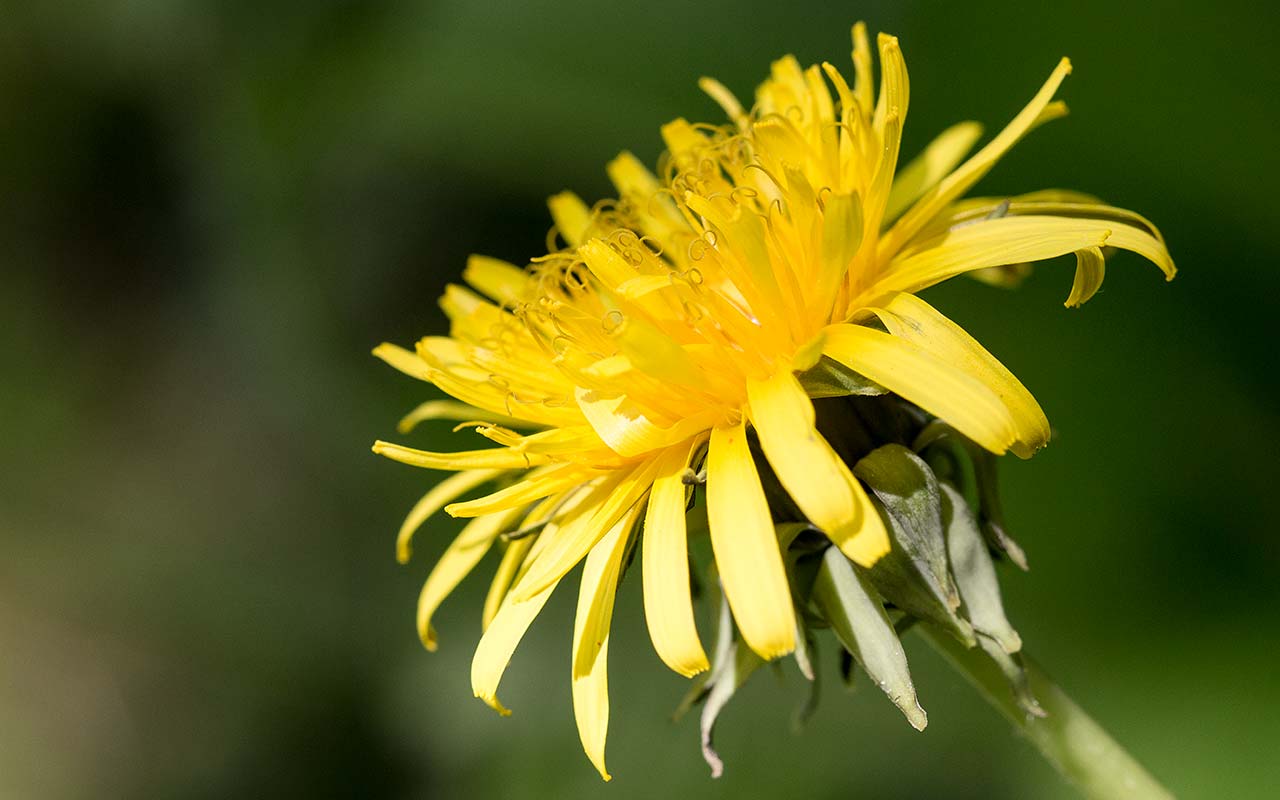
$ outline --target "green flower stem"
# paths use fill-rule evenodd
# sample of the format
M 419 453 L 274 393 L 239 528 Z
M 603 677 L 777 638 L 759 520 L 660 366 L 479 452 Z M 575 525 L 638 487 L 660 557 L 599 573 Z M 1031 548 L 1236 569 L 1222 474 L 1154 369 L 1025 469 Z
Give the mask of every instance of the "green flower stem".
M 980 648 L 967 649 L 947 634 L 922 625 L 916 626 L 927 641 L 948 659 L 1019 732 L 1026 737 L 1063 776 L 1082 790 L 1086 796 L 1100 800 L 1123 798 L 1134 800 L 1170 800 L 1173 796 L 1093 719 L 1073 701 L 1028 657 L 1022 656 L 1031 689 L 1048 716 L 1042 719 L 1029 716 L 1018 707 L 1005 677 Z

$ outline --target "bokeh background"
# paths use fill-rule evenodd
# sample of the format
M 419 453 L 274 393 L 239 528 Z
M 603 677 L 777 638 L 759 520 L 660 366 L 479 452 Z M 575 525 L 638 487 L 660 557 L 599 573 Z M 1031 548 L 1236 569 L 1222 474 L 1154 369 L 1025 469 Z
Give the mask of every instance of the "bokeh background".
M 652 0 L 615 7 L 579 0 L 540 7 L 506 2 L 6 2 L 0 28 L 0 798 L 448 797 L 861 797 L 1054 798 L 1075 796 L 933 652 L 907 639 L 929 729 L 917 735 L 876 691 L 830 688 L 812 725 L 797 736 L 789 723 L 806 690 L 794 669 L 756 676 L 724 714 L 718 739 L 728 772 L 713 783 L 698 753 L 696 721 L 667 719 L 685 686 L 653 656 L 644 633 L 637 580 L 623 586 L 612 655 L 611 785 L 602 785 L 578 748 L 567 687 L 572 592 L 561 592 L 528 635 L 503 685 L 515 715 L 502 720 L 471 698 L 467 674 L 486 579 L 469 581 L 440 614 L 441 652 L 422 652 L 412 627 L 416 593 L 450 525 L 428 527 L 409 568 L 393 562 L 394 530 L 433 476 L 374 457 L 367 448 L 428 392 L 369 356 L 371 346 L 443 330 L 434 299 L 473 251 L 518 261 L 543 251 L 546 195 L 568 187 L 593 200 L 608 193 L 602 164 L 624 147 L 655 160 L 659 124 L 672 117 L 721 118 L 693 81 L 711 73 L 746 97 L 777 55 L 847 64 L 849 24 L 859 17 L 900 36 L 912 75 L 908 154 L 949 123 L 972 117 L 996 131 L 1028 99 L 1063 53 L 1077 65 L 1062 94 L 1074 113 L 1032 135 L 982 185 L 992 195 L 1064 185 L 1149 214 L 1163 229 L 1183 273 L 1170 285 L 1136 256 L 1116 257 L 1103 292 L 1081 311 L 1064 310 L 1071 264 L 1046 264 L 1015 294 L 957 280 L 928 294 L 1019 374 L 1046 407 L 1059 439 L 1031 462 L 1009 462 L 1004 476 L 1010 524 L 1031 555 L 1031 574 L 1005 573 L 1006 602 L 1032 653 L 1174 791 L 1185 797 L 1272 797 L 1280 777 L 1280 647 L 1275 341 L 1277 270 L 1276 19 L 1252 3 L 803 3 Z M 408 437 L 417 446 L 450 446 L 443 425 Z

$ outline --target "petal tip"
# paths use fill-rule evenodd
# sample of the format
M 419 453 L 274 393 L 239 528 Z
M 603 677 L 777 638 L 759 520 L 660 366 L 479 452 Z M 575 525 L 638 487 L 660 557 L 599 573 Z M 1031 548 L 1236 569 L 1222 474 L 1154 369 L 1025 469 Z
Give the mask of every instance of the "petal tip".
M 476 691 L 475 696 L 495 711 L 501 716 L 506 717 L 511 715 L 511 711 L 500 702 L 495 694 L 480 691 Z
M 915 701 L 912 706 L 907 707 L 904 712 L 910 725 L 918 731 L 923 732 L 927 726 L 928 722 L 927 714 L 918 701 Z

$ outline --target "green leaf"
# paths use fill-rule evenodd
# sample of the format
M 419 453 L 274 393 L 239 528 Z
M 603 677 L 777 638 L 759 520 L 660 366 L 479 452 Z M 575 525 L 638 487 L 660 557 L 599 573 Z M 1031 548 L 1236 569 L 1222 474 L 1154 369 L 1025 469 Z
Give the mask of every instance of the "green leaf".
M 887 393 L 887 389 L 826 356 L 822 356 L 815 366 L 796 375 L 808 395 L 812 398 L 842 397 L 852 395 L 881 395 Z
M 939 484 L 926 463 L 906 447 L 891 443 L 873 451 L 854 466 L 854 474 L 870 487 L 884 518 L 891 542 L 891 551 L 877 562 L 868 573 L 879 592 L 903 611 L 920 618 L 931 620 L 948 630 L 967 646 L 975 645 L 973 627 L 956 613 L 960 606 L 960 596 L 949 567 L 942 520 Z
M 976 631 L 994 640 L 1007 653 L 1014 653 L 1022 648 L 1021 638 L 1006 617 L 995 567 L 986 542 L 965 499 L 956 489 L 941 483 L 942 518 L 946 533 L 947 550 L 962 602 L 961 612 L 972 624 Z
M 814 585 L 813 598 L 843 646 L 903 713 L 912 726 L 921 731 L 927 724 L 927 715 L 919 704 L 911 678 L 905 653 L 876 591 L 839 549 L 831 546 L 825 553 Z

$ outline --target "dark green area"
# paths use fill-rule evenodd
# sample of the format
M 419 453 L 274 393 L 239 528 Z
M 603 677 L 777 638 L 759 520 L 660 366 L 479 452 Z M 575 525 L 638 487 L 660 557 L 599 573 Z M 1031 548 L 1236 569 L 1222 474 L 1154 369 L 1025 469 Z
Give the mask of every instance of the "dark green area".
M 1082 310 L 1065 311 L 1071 264 L 1046 264 L 1016 293 L 956 280 L 928 295 L 1017 372 L 1042 402 L 1058 438 L 1032 461 L 1004 463 L 1007 522 L 1028 553 L 1032 572 L 1002 571 L 1008 613 L 1040 663 L 1181 797 L 1263 797 L 1275 792 L 1280 731 L 1275 656 L 1280 617 L 1274 314 L 1278 295 L 1276 18 L 1256 4 L 798 3 L 648 1 L 615 8 L 580 0 L 547 5 L 381 2 L 75 2 L 8 4 L 0 30 L 0 752 L 0 797 L 866 797 L 1055 798 L 1072 793 L 936 655 L 907 636 L 916 686 L 931 723 L 917 734 L 872 686 L 844 694 L 828 640 L 826 697 L 806 733 L 791 734 L 790 716 L 807 691 L 793 667 L 756 676 L 723 715 L 716 739 L 727 773 L 711 783 L 698 751 L 696 721 L 667 722 L 684 689 L 647 645 L 635 574 L 622 591 L 611 655 L 611 785 L 603 787 L 577 746 L 567 688 L 573 590 L 560 591 L 531 631 L 502 687 L 515 716 L 502 720 L 471 698 L 467 673 L 487 579 L 470 580 L 438 617 L 441 652 L 422 652 L 411 624 L 418 585 L 450 533 L 443 522 L 424 532 L 409 568 L 393 562 L 394 530 L 433 476 L 373 457 L 367 447 L 428 393 L 367 355 L 373 345 L 443 330 L 434 299 L 473 251 L 519 260 L 539 253 L 549 224 L 542 198 L 567 187 L 592 200 L 607 192 L 603 164 L 623 147 L 655 159 L 659 124 L 675 116 L 720 119 L 693 81 L 711 73 L 745 97 L 779 54 L 847 65 L 849 23 L 860 17 L 899 36 L 913 77 L 907 152 L 958 119 L 980 119 L 991 134 L 1021 107 L 1064 53 L 1077 67 L 1062 92 L 1073 114 L 1033 134 L 982 185 L 991 195 L 1068 186 L 1143 212 L 1161 226 L 1183 273 L 1167 286 L 1153 266 L 1125 253 L 1110 263 L 1105 289 Z M 441 426 L 409 437 L 408 444 L 463 446 Z

